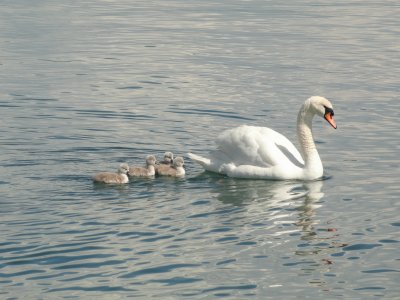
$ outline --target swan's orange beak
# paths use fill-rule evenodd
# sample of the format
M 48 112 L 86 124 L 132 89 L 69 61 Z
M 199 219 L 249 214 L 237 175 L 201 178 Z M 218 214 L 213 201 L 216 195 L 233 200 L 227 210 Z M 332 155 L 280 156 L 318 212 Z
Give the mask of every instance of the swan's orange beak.
M 328 122 L 334 129 L 337 129 L 337 126 L 335 121 L 333 117 L 333 110 L 332 112 L 328 111 L 330 112 L 325 113 L 324 117 Z

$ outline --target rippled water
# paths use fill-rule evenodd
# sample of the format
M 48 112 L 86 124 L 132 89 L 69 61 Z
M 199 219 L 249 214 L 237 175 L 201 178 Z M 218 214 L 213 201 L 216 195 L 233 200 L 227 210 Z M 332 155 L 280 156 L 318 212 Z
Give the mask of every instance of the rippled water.
M 399 6 L 397 2 L 349 1 L 296 1 L 288 3 L 280 1 L 103 1 L 52 2 L 5 1 L 0 12 L 0 113 L 1 168 L 0 187 L 0 299 L 121 299 L 125 298 L 200 299 L 312 299 L 341 297 L 345 299 L 396 298 L 399 294 L 399 149 L 398 100 L 400 35 Z M 183 155 L 190 150 L 205 155 L 213 145 L 213 139 L 221 130 L 245 123 L 271 127 L 295 141 L 295 118 L 301 102 L 315 93 L 333 100 L 338 127 L 336 131 L 320 120 L 314 122 L 315 137 L 326 172 L 324 180 L 313 182 L 272 182 L 260 180 L 236 180 L 203 172 L 187 158 L 187 177 L 179 180 L 160 178 L 134 181 L 122 187 L 93 185 L 89 177 L 96 172 L 116 169 L 120 162 L 142 164 L 145 155 L 151 153 L 161 157 L 165 149 Z

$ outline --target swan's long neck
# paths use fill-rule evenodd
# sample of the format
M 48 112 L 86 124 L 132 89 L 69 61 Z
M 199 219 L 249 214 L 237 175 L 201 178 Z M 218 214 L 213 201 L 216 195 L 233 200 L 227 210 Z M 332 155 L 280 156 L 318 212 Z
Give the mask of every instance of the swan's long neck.
M 314 116 L 314 113 L 312 113 L 307 105 L 303 105 L 299 112 L 297 120 L 297 132 L 300 145 L 301 152 L 303 156 L 305 163 L 304 172 L 310 176 L 316 178 L 322 176 L 323 172 L 323 168 L 322 163 L 320 158 L 313 138 L 312 131 L 312 120 Z

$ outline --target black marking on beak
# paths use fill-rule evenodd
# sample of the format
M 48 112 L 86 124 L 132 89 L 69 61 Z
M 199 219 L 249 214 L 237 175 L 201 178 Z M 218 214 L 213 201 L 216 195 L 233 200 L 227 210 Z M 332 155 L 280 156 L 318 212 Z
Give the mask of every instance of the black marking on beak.
M 334 113 L 333 109 L 323 106 L 325 107 L 325 112 L 324 117 L 327 122 L 335 129 L 337 129 L 337 126 L 333 118 L 334 114 Z

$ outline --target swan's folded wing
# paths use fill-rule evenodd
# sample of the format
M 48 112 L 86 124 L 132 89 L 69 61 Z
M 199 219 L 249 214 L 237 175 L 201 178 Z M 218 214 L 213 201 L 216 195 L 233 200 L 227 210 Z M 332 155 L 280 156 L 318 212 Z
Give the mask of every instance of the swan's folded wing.
M 286 170 L 294 166 L 296 170 L 304 164 L 302 156 L 291 142 L 285 137 L 279 133 L 269 128 L 242 125 L 236 128 L 227 130 L 221 133 L 216 141 L 217 149 L 209 152 L 209 158 L 202 157 L 189 153 L 189 157 L 203 166 L 206 170 L 226 174 L 232 173 L 232 175 L 255 177 L 262 178 L 273 177 L 280 178 L 282 174 L 269 174 L 271 167 L 278 166 Z M 241 174 L 233 174 L 238 171 Z M 252 175 L 252 171 L 258 173 Z M 255 170 L 250 168 L 255 166 Z
M 300 154 L 297 150 L 298 149 L 294 148 L 295 151 L 291 151 L 286 147 L 283 145 L 276 144 L 276 145 L 283 154 L 296 166 L 300 168 L 303 168 L 304 166 L 304 161 Z M 299 155 L 296 155 L 296 151 L 297 153 Z
M 271 156 L 264 154 L 270 152 L 268 148 L 271 143 L 266 139 L 264 133 L 260 132 L 260 127 L 243 125 L 236 128 L 230 129 L 223 132 L 219 135 L 216 141 L 218 151 L 224 155 L 224 162 L 233 162 L 237 165 L 255 165 L 265 167 L 270 166 L 274 164 L 274 160 L 269 158 Z M 217 156 L 214 152 L 213 156 Z
M 274 138 L 274 142 L 276 146 L 290 162 L 299 167 L 304 167 L 304 160 L 302 156 L 293 144 L 293 143 L 288 140 L 285 136 L 279 133 L 275 132 Z

